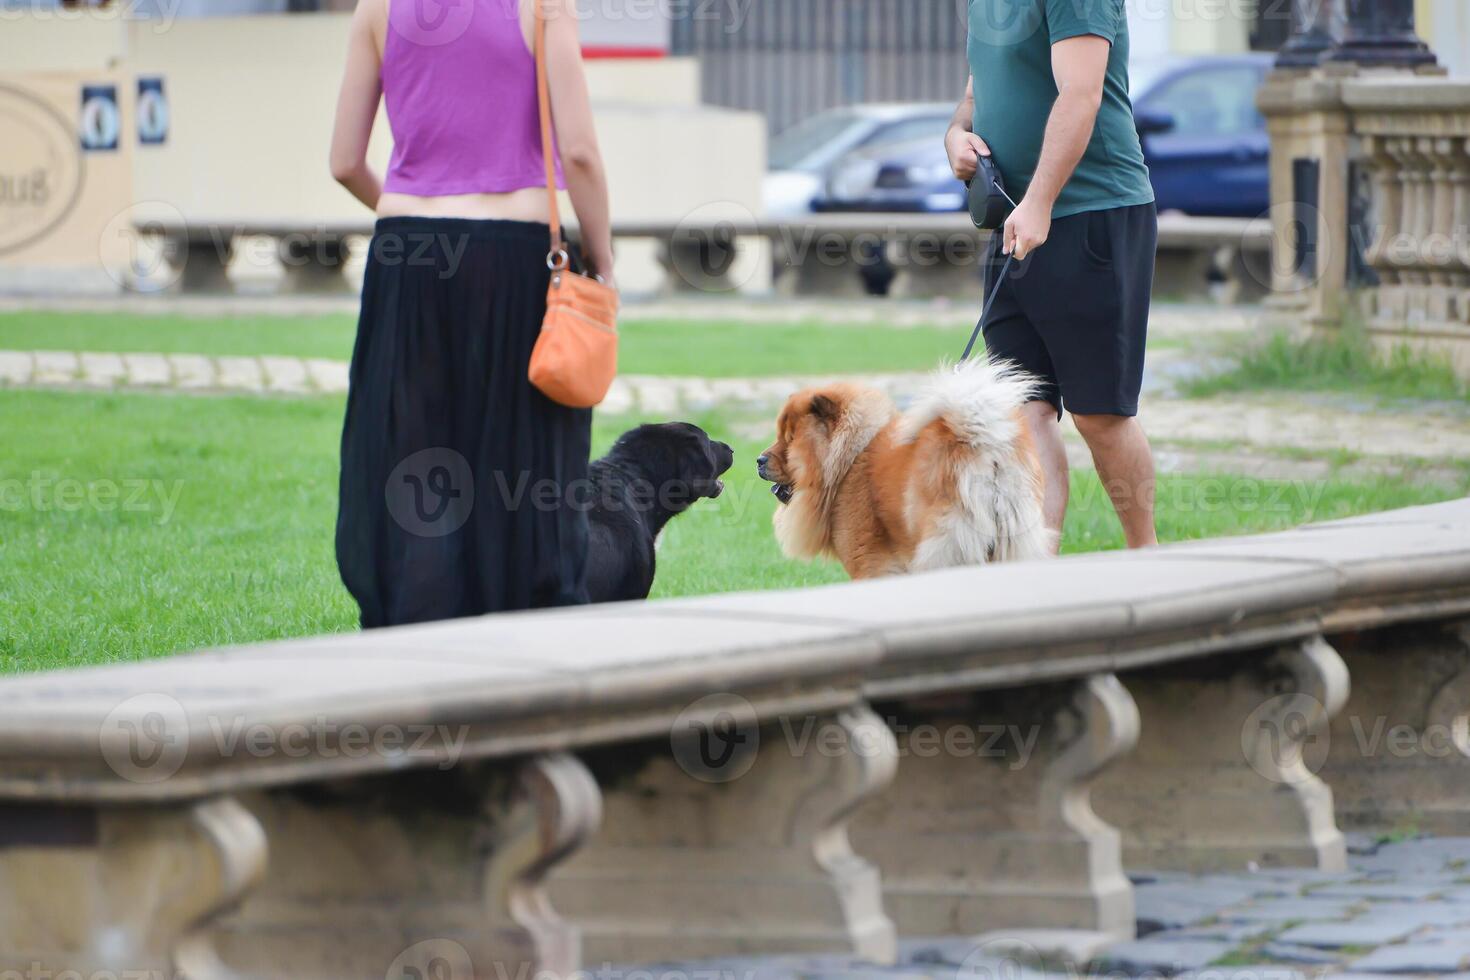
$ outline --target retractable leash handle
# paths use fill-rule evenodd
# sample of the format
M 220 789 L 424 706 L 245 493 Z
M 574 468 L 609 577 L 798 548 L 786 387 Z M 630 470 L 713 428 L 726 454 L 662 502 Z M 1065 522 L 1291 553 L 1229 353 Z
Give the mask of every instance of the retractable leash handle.
M 972 186 L 970 196 L 970 209 L 972 219 L 980 228 L 1003 234 L 1004 221 L 1010 212 L 1004 212 L 1004 205 L 1008 205 L 1012 210 L 1017 206 L 1005 189 L 998 170 L 990 157 L 980 157 L 977 176 L 983 175 L 989 183 L 981 212 L 977 217 L 977 193 Z M 1006 257 L 981 313 L 980 317 L 957 364 L 962 364 L 969 358 L 980 335 L 984 324 L 998 296 L 999 291 L 1016 258 L 1013 253 Z

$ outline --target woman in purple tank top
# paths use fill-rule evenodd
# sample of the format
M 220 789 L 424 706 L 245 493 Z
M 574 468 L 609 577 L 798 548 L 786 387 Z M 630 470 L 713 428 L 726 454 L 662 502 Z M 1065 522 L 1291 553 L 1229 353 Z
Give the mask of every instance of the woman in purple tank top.
M 545 310 L 549 229 L 532 43 L 536 0 L 359 0 L 332 142 L 332 173 L 343 186 L 379 216 L 368 258 L 343 436 L 337 554 L 343 581 L 359 604 L 364 628 L 585 602 L 586 484 L 591 412 L 554 404 L 528 382 L 528 364 Z M 540 0 L 547 18 L 549 82 L 561 180 L 576 211 L 586 269 L 613 280 L 605 172 L 595 137 L 572 0 Z M 367 165 L 367 148 L 380 105 L 385 106 L 395 144 L 389 168 L 382 178 Z

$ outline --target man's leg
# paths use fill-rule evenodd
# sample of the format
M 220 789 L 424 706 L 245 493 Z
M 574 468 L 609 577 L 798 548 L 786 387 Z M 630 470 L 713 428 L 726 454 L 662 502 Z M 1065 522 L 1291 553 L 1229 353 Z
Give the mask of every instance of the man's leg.
M 1056 534 L 1051 548 L 1055 554 L 1060 544 L 1061 534 L 1069 498 L 1069 467 L 1056 407 L 1043 399 L 1028 402 L 1023 410 L 1041 465 L 1044 481 L 1043 517 L 1047 528 Z
M 1073 414 L 1074 423 L 1089 447 L 1100 478 L 1112 501 L 1123 528 L 1128 547 L 1137 549 L 1158 544 L 1154 518 L 1155 471 L 1150 445 L 1137 418 L 1117 415 L 1085 415 Z

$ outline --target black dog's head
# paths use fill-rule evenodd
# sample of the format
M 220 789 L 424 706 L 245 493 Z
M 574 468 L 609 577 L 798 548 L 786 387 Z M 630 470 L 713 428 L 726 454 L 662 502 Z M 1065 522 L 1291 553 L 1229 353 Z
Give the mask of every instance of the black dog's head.
M 712 439 L 699 427 L 689 423 L 642 424 L 620 436 L 604 460 L 647 484 L 652 491 L 655 504 L 674 513 L 682 512 L 701 498 L 717 498 L 725 487 L 720 478 L 733 464 L 733 451 L 729 445 Z

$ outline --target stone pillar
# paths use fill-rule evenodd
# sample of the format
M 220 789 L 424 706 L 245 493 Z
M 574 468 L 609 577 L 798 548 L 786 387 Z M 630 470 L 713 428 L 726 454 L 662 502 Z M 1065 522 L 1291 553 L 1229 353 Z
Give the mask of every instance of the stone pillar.
M 1362 268 L 1377 269 L 1383 258 L 1383 233 L 1372 249 L 1366 240 L 1376 219 L 1351 203 L 1366 183 L 1354 181 L 1360 167 L 1379 168 L 1390 153 L 1405 152 L 1414 157 L 1411 170 L 1419 171 L 1419 147 L 1369 147 L 1356 137 L 1353 114 L 1343 103 L 1343 82 L 1357 75 L 1395 67 L 1423 73 L 1435 71 L 1435 58 L 1414 33 L 1413 0 L 1296 0 L 1293 9 L 1293 33 L 1257 98 L 1272 137 L 1271 194 L 1274 237 L 1273 294 L 1268 304 L 1282 314 L 1276 326 L 1293 326 L 1300 322 L 1317 331 L 1331 331 L 1342 325 L 1345 316 L 1371 315 L 1374 298 L 1360 289 L 1375 284 Z
M 0 974 L 23 976 L 187 976 L 196 980 L 233 977 L 219 961 L 209 937 L 210 927 L 263 877 L 266 860 L 266 837 L 254 816 L 232 797 L 207 801 L 153 806 L 101 807 L 6 804 L 0 807 Z
M 1415 28 L 1414 0 L 1345 0 L 1347 16 L 1341 40 L 1330 55 L 1331 59 L 1366 65 L 1416 68 L 1437 63 L 1435 56 L 1417 34 Z
M 1279 648 L 1186 662 L 1121 675 L 1141 710 L 1142 732 L 1137 750 L 1123 759 L 1100 780 L 1093 796 L 1099 815 L 1123 831 L 1125 860 L 1130 867 L 1201 872 L 1244 869 L 1252 863 L 1268 867 L 1306 867 L 1337 872 L 1346 868 L 1346 844 L 1334 821 L 1331 789 L 1313 773 L 1313 752 L 1320 752 L 1327 724 L 1348 698 L 1348 671 L 1335 650 L 1320 637 Z
M 557 753 L 525 762 L 468 764 L 447 772 L 430 769 L 254 794 L 244 799 L 271 841 L 270 871 L 247 903 L 219 923 L 213 938 L 221 959 L 240 976 L 379 978 L 417 975 L 462 980 L 478 977 L 565 976 L 581 967 L 578 931 L 555 913 L 542 888 L 547 872 L 596 830 L 601 815 L 599 790 L 584 767 L 572 756 Z
M 850 847 L 846 827 L 853 810 L 889 785 L 898 759 L 892 735 L 880 719 L 865 707 L 756 727 L 753 708 L 736 696 L 668 739 L 612 746 L 583 754 L 606 794 L 607 818 L 604 832 L 552 879 L 551 894 L 558 908 L 582 927 L 587 965 L 779 952 L 839 951 L 880 963 L 892 962 L 897 952 L 894 926 L 884 913 L 878 870 Z
M 1272 145 L 1270 161 L 1273 307 L 1312 326 L 1338 326 L 1345 309 L 1350 236 L 1348 181 L 1352 133 L 1350 116 L 1342 102 L 1341 82 L 1352 74 L 1348 66 L 1334 65 L 1310 72 L 1297 69 L 1280 69 L 1270 74 L 1258 94 L 1257 103 L 1267 120 Z
M 1278 68 L 1310 68 L 1324 62 L 1334 48 L 1342 19 L 1341 0 L 1294 0 L 1291 4 L 1291 34 L 1281 49 L 1275 63 Z
M 1342 638 L 1337 645 L 1353 676 L 1353 691 L 1345 709 L 1331 722 L 1329 747 L 1319 773 L 1332 787 L 1339 820 L 1346 828 L 1408 830 L 1455 836 L 1470 836 L 1470 620 L 1450 626 L 1408 624 Z
M 888 705 L 882 709 L 897 733 L 902 761 L 893 786 L 858 813 L 851 828 L 855 848 L 880 863 L 886 906 L 903 935 L 966 935 L 1015 928 L 1077 929 L 1131 939 L 1135 926 L 1132 886 L 1123 873 L 1119 833 L 1092 812 L 1089 789 L 1098 773 L 1133 746 L 1138 734 L 1138 712 L 1127 692 L 1113 675 L 1099 675 L 1083 681 Z

